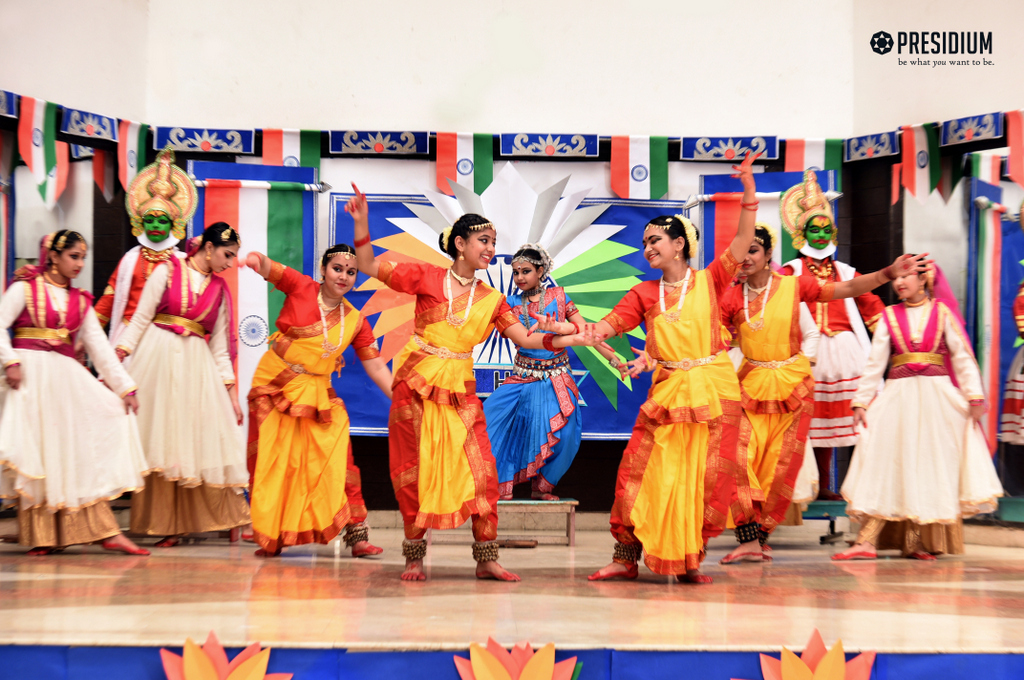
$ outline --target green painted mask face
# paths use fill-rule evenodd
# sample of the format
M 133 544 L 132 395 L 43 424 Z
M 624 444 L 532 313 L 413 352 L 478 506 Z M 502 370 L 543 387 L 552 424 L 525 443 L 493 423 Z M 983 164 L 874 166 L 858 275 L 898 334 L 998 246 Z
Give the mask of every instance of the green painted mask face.
M 818 250 L 822 250 L 828 247 L 832 242 L 834 229 L 830 221 L 824 217 L 819 216 L 811 219 L 804 229 L 804 235 L 807 242 L 811 247 Z
M 172 225 L 172 221 L 166 214 L 158 212 L 153 212 L 145 215 L 143 219 L 143 228 L 147 237 L 151 242 L 156 243 L 162 242 L 168 238 Z

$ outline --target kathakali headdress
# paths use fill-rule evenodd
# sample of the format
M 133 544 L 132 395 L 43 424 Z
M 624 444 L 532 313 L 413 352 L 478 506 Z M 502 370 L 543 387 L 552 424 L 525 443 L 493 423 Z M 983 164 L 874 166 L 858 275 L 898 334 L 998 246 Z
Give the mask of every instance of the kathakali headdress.
M 837 229 L 831 204 L 818 183 L 814 170 L 805 170 L 803 182 L 787 190 L 780 199 L 780 215 L 783 226 L 792 238 L 793 247 L 804 254 L 818 258 L 827 257 L 833 253 L 837 244 Z M 804 232 L 805 226 L 813 217 L 827 217 L 832 225 L 832 244 L 826 250 L 816 250 L 808 248 Z M 804 252 L 805 247 L 812 252 Z
M 185 237 L 187 223 L 197 208 L 197 190 L 193 181 L 184 171 L 173 164 L 175 157 L 173 151 L 168 147 L 158 153 L 156 161 L 142 169 L 135 177 L 129 185 L 126 196 L 126 207 L 129 213 L 134 237 L 143 234 L 142 221 L 146 214 L 153 212 L 162 212 L 172 220 L 171 236 L 179 240 Z

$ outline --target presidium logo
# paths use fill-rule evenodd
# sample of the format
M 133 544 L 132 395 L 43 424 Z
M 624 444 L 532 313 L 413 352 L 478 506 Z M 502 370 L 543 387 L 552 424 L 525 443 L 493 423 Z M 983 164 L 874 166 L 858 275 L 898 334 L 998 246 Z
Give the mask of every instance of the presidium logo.
M 967 55 L 993 55 L 993 32 L 969 31 L 903 31 L 897 32 L 895 41 L 891 34 L 885 31 L 878 31 L 871 36 L 870 45 L 873 52 L 880 55 L 889 54 L 895 45 L 898 55 L 947 55 L 954 58 L 942 59 L 898 59 L 898 65 L 960 66 L 971 65 L 994 65 L 993 61 L 986 59 L 970 59 Z

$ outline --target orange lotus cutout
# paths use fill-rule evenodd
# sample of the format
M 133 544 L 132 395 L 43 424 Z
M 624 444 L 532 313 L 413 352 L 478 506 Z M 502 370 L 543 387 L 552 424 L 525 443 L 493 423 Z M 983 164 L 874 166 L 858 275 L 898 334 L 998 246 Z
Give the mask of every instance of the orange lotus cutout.
M 800 657 L 784 647 L 780 660 L 764 654 L 760 655 L 762 672 L 765 680 L 869 680 L 876 652 L 865 652 L 846 662 L 841 639 L 831 650 L 827 650 L 817 628 Z
M 550 642 L 535 653 L 528 641 L 518 644 L 509 652 L 489 637 L 486 649 L 476 643 L 470 644 L 470 660 L 459 656 L 454 657 L 455 664 L 462 680 L 576 680 L 582 667 L 582 663 L 577 664 L 575 656 L 555 664 L 555 647 Z
M 212 631 L 201 649 L 190 638 L 186 640 L 182 657 L 165 649 L 160 650 L 162 660 L 167 680 L 291 680 L 293 673 L 266 673 L 271 648 L 261 650 L 259 643 L 255 643 L 246 648 L 229 662 L 226 652 Z

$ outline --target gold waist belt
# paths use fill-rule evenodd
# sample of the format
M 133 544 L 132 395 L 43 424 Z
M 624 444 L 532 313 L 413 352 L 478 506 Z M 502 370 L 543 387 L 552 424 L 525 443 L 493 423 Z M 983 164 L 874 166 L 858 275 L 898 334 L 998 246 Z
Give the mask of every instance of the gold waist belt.
M 923 364 L 929 364 L 939 366 L 944 366 L 945 364 L 943 355 L 933 353 L 911 352 L 894 356 L 891 360 L 891 366 L 894 368 L 910 363 Z
M 21 339 L 58 340 L 70 344 L 70 334 L 67 328 L 52 329 L 50 328 L 26 327 L 20 327 L 14 330 L 14 337 Z
M 776 369 L 789 365 L 795 362 L 801 355 L 799 353 L 784 360 L 762 361 L 753 360 L 748 357 L 744 357 L 748 363 L 756 367 Z
M 713 355 L 699 359 L 686 359 L 679 361 L 668 361 L 658 360 L 657 363 L 663 367 L 688 371 L 694 368 L 707 365 L 713 363 L 722 352 L 719 352 Z
M 441 348 L 430 345 L 420 335 L 413 335 L 414 340 L 421 350 L 429 354 L 445 359 L 452 359 L 461 360 L 472 359 L 472 353 L 457 353 L 445 348 Z
M 174 325 L 180 326 L 193 334 L 201 337 L 205 337 L 207 333 L 206 329 L 196 321 L 182 317 L 161 313 L 155 315 L 153 322 L 157 324 Z

